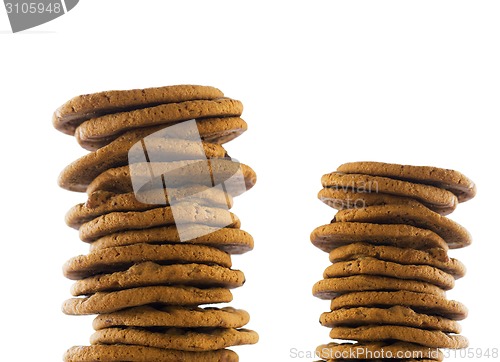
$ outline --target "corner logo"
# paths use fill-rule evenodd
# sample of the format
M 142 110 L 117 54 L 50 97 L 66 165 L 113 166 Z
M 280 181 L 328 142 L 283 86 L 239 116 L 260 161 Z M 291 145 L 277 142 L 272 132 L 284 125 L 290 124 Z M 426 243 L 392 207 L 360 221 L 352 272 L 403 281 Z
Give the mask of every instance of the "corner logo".
M 5 6 L 11 26 L 13 32 L 15 33 L 35 27 L 55 19 L 63 15 L 71 10 L 78 4 L 79 0 L 61 0 L 57 1 L 51 0 L 38 0 L 34 1 L 20 0 L 4 0 Z

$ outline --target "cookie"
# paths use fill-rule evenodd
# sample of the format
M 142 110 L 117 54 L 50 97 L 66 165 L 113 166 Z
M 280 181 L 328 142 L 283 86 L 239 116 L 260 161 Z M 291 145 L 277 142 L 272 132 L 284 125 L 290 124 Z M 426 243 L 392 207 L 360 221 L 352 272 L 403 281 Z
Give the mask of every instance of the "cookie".
M 403 165 L 375 162 L 353 162 L 344 164 L 338 167 L 337 171 L 350 174 L 365 174 L 375 176 L 380 176 L 392 178 L 414 182 L 431 185 L 451 191 L 457 196 L 459 202 L 463 202 L 471 199 L 476 195 L 476 186 L 474 182 L 458 171 L 428 166 L 417 166 Z
M 102 274 L 83 279 L 76 282 L 72 285 L 71 290 L 72 295 L 76 296 L 92 294 L 99 292 L 106 292 L 145 286 L 162 285 L 178 285 L 193 286 L 201 288 L 213 287 L 236 288 L 242 286 L 245 281 L 244 274 L 240 271 L 214 265 L 212 266 L 200 264 L 186 264 L 160 265 L 153 262 L 142 262 L 144 263 L 135 264 L 126 270 L 116 272 L 109 274 Z
M 343 358 L 351 360 L 359 360 L 366 358 L 370 360 L 375 356 L 376 358 L 385 357 L 392 359 L 397 358 L 408 358 L 427 359 L 435 361 L 442 361 L 444 357 L 443 353 L 439 349 L 427 347 L 411 343 L 397 342 L 369 342 L 347 343 L 338 343 L 332 342 L 327 344 L 321 345 L 316 348 L 316 354 L 321 358 L 328 360 L 334 360 Z
M 248 127 L 246 122 L 239 117 L 214 117 L 210 118 L 197 119 L 196 122 L 200 136 L 206 142 L 220 144 L 226 143 L 234 139 L 246 131 Z
M 362 341 L 399 341 L 418 344 L 428 347 L 435 348 L 443 348 L 458 349 L 468 347 L 468 340 L 464 337 L 460 335 L 448 334 L 435 330 L 431 331 L 412 327 L 391 325 L 385 326 L 363 326 L 354 328 L 346 327 L 336 327 L 331 329 L 330 336 L 333 339 L 342 339 Z
M 151 304 L 158 304 L 186 306 L 193 306 L 201 304 L 226 303 L 232 301 L 232 293 L 227 289 L 221 288 L 201 289 L 193 287 L 175 286 L 148 286 L 109 292 L 100 292 L 84 298 L 73 298 L 66 300 L 63 304 L 62 309 L 65 314 L 74 315 L 83 315 L 104 313 L 108 313 L 127 308 Z
M 79 232 L 81 240 L 87 242 L 91 242 L 96 240 L 103 236 L 115 233 L 121 231 L 142 229 L 170 225 L 192 224 L 197 223 L 204 225 L 215 227 L 229 227 L 240 228 L 240 222 L 237 216 L 227 210 L 208 207 L 193 203 L 181 202 L 176 204 L 173 207 L 169 206 L 157 208 L 140 212 L 114 212 L 100 216 L 81 225 Z
M 170 327 L 193 328 L 241 328 L 249 322 L 250 317 L 246 311 L 229 307 L 220 308 L 208 307 L 201 308 L 197 307 L 185 307 L 165 306 L 161 307 L 141 306 L 110 313 L 98 315 L 93 322 L 93 328 L 96 330 L 113 327 Z
M 247 329 L 223 329 L 195 330 L 186 330 L 175 328 L 167 328 L 164 330 L 154 330 L 131 328 L 108 328 L 96 331 L 90 338 L 91 344 L 102 344 L 113 345 L 117 344 L 126 345 L 137 345 L 142 346 L 195 352 L 219 350 L 227 347 L 257 343 L 259 335 L 255 332 Z
M 176 86 L 171 86 L 140 89 L 107 91 L 91 94 L 81 95 L 73 98 L 61 106 L 54 112 L 53 119 L 53 124 L 56 129 L 66 134 L 73 135 L 77 127 L 86 120 L 111 113 L 121 112 L 168 103 L 178 102 L 201 99 L 214 99 L 223 97 L 224 95 L 221 91 L 213 87 L 193 85 L 178 85 Z
M 414 280 L 429 283 L 435 285 L 444 290 L 449 290 L 454 287 L 455 281 L 453 276 L 437 268 L 426 265 L 405 265 L 397 263 L 384 261 L 369 257 L 361 257 L 356 259 L 347 261 L 337 262 L 327 267 L 323 274 L 324 279 L 331 278 L 346 277 L 354 275 L 372 275 L 396 278 L 407 280 Z
M 227 98 L 219 98 L 211 100 L 195 100 L 176 103 L 170 103 L 124 112 L 104 115 L 87 120 L 78 126 L 75 131 L 75 136 L 79 144 L 85 148 L 87 142 L 91 142 L 97 140 L 103 140 L 107 143 L 126 131 L 137 128 L 150 127 L 161 125 L 169 125 L 183 121 L 201 118 L 218 117 L 239 117 L 243 110 L 242 102 Z
M 237 354 L 230 350 L 222 350 L 202 352 L 196 352 L 173 350 L 140 346 L 122 345 L 92 345 L 90 346 L 76 346 L 71 348 L 65 353 L 63 358 L 65 362 L 90 362 L 101 361 L 116 362 L 120 361 L 137 362 L 149 362 L 153 361 L 160 362 L 177 362 L 181 361 L 204 362 L 238 362 L 239 359 Z
M 367 292 L 356 292 L 342 295 L 336 298 L 331 301 L 331 310 L 335 310 L 343 308 L 358 307 L 383 306 L 392 306 L 397 305 L 406 306 L 411 308 L 418 312 L 433 314 L 454 320 L 461 320 L 467 317 L 467 308 L 462 304 L 456 301 L 448 300 L 445 297 L 431 294 L 421 293 L 406 291 L 384 292 L 375 292 L 369 291 Z
M 193 163 L 190 161 L 179 161 L 167 163 L 138 163 L 133 165 L 133 176 L 136 183 L 147 185 L 155 181 L 157 177 L 151 178 L 151 171 L 155 175 L 163 175 L 168 172 L 168 175 L 164 176 L 169 185 L 168 188 L 181 188 L 194 185 L 201 185 L 207 187 L 212 187 L 224 183 L 224 190 L 233 196 L 239 195 L 252 188 L 256 182 L 256 174 L 249 166 L 229 160 L 221 159 L 213 159 L 209 161 L 201 161 Z M 121 193 L 129 193 L 134 191 L 131 178 L 131 171 L 129 165 L 116 168 L 110 169 L 97 176 L 87 187 L 87 193 L 90 194 L 99 190 Z M 207 174 L 207 170 L 210 170 L 210 174 Z
M 338 247 L 332 250 L 329 255 L 329 258 L 332 263 L 351 260 L 361 257 L 370 257 L 385 261 L 394 262 L 401 264 L 416 265 L 428 265 L 440 269 L 458 279 L 464 276 L 466 272 L 465 265 L 456 259 L 448 257 L 446 250 L 442 249 L 438 249 L 418 250 L 410 248 L 402 248 L 391 246 L 382 246 L 365 243 L 354 243 Z
M 450 191 L 429 185 L 420 184 L 394 179 L 383 177 L 358 174 L 346 174 L 338 172 L 334 172 L 322 176 L 322 187 L 328 187 L 343 191 L 346 190 L 352 190 L 363 193 L 380 193 L 403 197 L 407 197 L 415 199 L 431 209 L 446 209 L 444 210 L 454 209 L 458 203 L 457 197 Z
M 253 249 L 254 243 L 252 236 L 247 232 L 240 229 L 230 228 L 216 228 L 204 225 L 193 224 L 191 225 L 184 225 L 184 229 L 185 234 L 192 234 L 197 236 L 189 240 L 183 242 L 196 245 L 205 245 L 222 250 L 230 254 L 243 254 Z M 178 232 L 177 227 L 173 226 L 127 231 L 113 234 L 102 237 L 91 243 L 90 250 L 95 251 L 112 247 L 123 246 L 145 243 L 157 244 L 168 243 L 177 243 L 181 242 Z
M 209 118 L 204 118 L 195 120 L 198 131 L 199 138 L 207 143 L 219 144 L 221 145 L 230 141 L 236 138 L 247 130 L 248 127 L 246 122 L 241 117 L 213 117 Z M 83 146 L 86 149 L 90 151 L 95 151 L 113 142 L 117 138 L 110 137 L 112 138 L 107 138 L 92 140 L 87 140 Z M 157 126 L 140 128 L 127 131 L 127 133 L 138 132 L 144 132 L 145 134 L 149 134 L 166 127 L 163 125 Z
M 448 319 L 442 317 L 418 313 L 410 308 L 401 306 L 394 306 L 389 308 L 372 308 L 360 307 L 356 308 L 340 309 L 331 312 L 323 313 L 320 318 L 321 325 L 332 328 L 333 327 L 345 326 L 354 327 L 370 325 L 396 325 L 412 327 L 431 330 L 437 330 L 448 333 L 461 333 L 461 327 L 458 322 Z
M 336 222 L 354 222 L 384 224 L 401 224 L 410 225 L 433 231 L 444 239 L 451 249 L 461 248 L 469 245 L 472 241 L 470 233 L 462 226 L 448 218 L 432 211 L 419 203 L 412 205 L 396 205 L 374 206 L 339 211 L 335 216 Z
M 132 146 L 139 142 L 152 131 L 148 129 L 146 130 L 132 130 L 122 135 L 107 145 L 93 152 L 89 153 L 68 165 L 60 174 L 58 180 L 59 187 L 72 191 L 85 192 L 89 184 L 99 175 L 103 172 L 111 168 L 115 168 L 129 164 L 129 152 Z M 208 158 L 222 158 L 227 157 L 226 151 L 221 145 L 197 141 L 157 137 L 149 136 L 147 143 L 148 158 L 152 159 L 169 161 L 190 160 L 202 160 Z
M 164 200 L 164 205 L 170 205 L 170 202 L 178 202 L 187 197 L 192 201 L 204 206 L 217 208 L 230 209 L 233 205 L 233 200 L 231 196 L 218 188 L 208 188 L 201 186 L 192 186 L 180 189 L 169 189 L 167 197 L 164 189 L 152 190 L 141 193 L 141 201 L 138 201 L 134 193 L 118 194 L 106 191 L 97 191 L 89 195 L 86 203 L 77 204 L 67 212 L 65 218 L 66 224 L 72 228 L 79 229 L 81 225 L 97 217 L 114 212 L 145 211 L 163 206 L 159 202 Z
M 351 222 L 347 223 L 334 222 L 318 227 L 311 234 L 311 242 L 320 249 L 326 252 L 330 252 L 336 248 L 347 244 L 363 242 L 375 245 L 388 245 L 406 248 L 405 247 L 423 250 L 436 248 L 448 250 L 448 244 L 438 235 L 432 231 L 402 224 L 390 225 Z
M 348 189 L 326 188 L 321 189 L 318 193 L 318 198 L 324 203 L 337 210 L 342 210 L 356 208 L 362 208 L 370 206 L 393 205 L 411 205 L 416 204 L 419 202 L 409 197 L 403 197 L 380 193 L 358 192 Z M 440 213 L 442 215 L 447 215 L 456 209 L 454 207 L 449 209 L 437 208 L 433 211 Z
M 231 265 L 231 258 L 227 253 L 212 247 L 201 245 L 179 244 L 154 245 L 146 244 L 135 244 L 133 245 L 113 247 L 100 250 L 93 251 L 88 254 L 74 257 L 67 261 L 63 267 L 63 272 L 66 277 L 73 280 L 82 279 L 93 275 L 117 271 L 124 270 L 136 263 L 147 261 L 153 261 L 159 263 L 191 263 L 212 265 L 214 264 L 229 268 Z
M 324 279 L 317 282 L 313 287 L 313 295 L 321 299 L 330 300 L 337 297 L 342 294 L 354 292 L 371 291 L 395 291 L 404 290 L 413 292 L 433 294 L 444 297 L 445 295 L 444 291 L 435 285 L 429 283 L 412 280 L 408 280 L 372 275 L 354 275 L 352 276 Z

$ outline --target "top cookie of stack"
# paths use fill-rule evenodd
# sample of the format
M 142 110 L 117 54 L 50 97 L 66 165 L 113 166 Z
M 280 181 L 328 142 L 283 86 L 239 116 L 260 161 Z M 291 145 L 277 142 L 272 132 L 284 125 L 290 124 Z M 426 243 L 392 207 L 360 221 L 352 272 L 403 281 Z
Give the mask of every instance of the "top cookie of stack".
M 64 302 L 63 312 L 74 315 L 99 314 L 94 321 L 95 332 L 91 338 L 91 346 L 73 347 L 65 355 L 65 361 L 112 360 L 145 361 L 191 360 L 196 361 L 237 361 L 238 355 L 225 348 L 236 345 L 256 343 L 258 338 L 255 332 L 242 328 L 250 320 L 247 312 L 231 308 L 201 308 L 203 304 L 224 303 L 232 301 L 231 289 L 243 285 L 245 278 L 242 271 L 231 269 L 231 254 L 241 254 L 253 249 L 253 238 L 240 228 L 240 220 L 231 212 L 232 198 L 253 187 L 257 177 L 251 168 L 230 158 L 222 145 L 243 133 L 248 127 L 240 117 L 243 109 L 241 102 L 226 97 L 215 87 L 182 85 L 138 90 L 110 91 L 75 97 L 56 110 L 53 119 L 55 128 L 66 134 L 74 135 L 80 145 L 91 152 L 72 163 L 61 172 L 58 182 L 64 189 L 88 193 L 87 202 L 74 206 L 66 215 L 67 225 L 79 230 L 81 240 L 90 244 L 90 253 L 70 259 L 63 267 L 65 276 L 76 281 L 71 290 L 75 297 Z
M 467 310 L 461 303 L 446 299 L 445 292 L 454 287 L 455 280 L 465 275 L 465 266 L 459 261 L 448 256 L 448 250 L 465 247 L 471 243 L 471 237 L 465 228 L 445 216 L 451 213 L 459 203 L 469 200 L 476 195 L 475 183 L 457 171 L 432 167 L 400 165 L 375 162 L 355 162 L 341 165 L 336 171 L 322 177 L 323 188 L 318 195 L 321 200 L 338 211 L 331 223 L 317 228 L 311 233 L 311 241 L 315 246 L 328 253 L 332 264 L 324 270 L 323 279 L 314 285 L 313 294 L 319 298 L 331 300 L 331 311 L 321 315 L 321 325 L 331 328 L 330 338 L 347 341 L 343 343 L 334 342 L 317 347 L 318 356 L 326 360 L 340 360 L 344 357 L 369 360 L 386 358 L 440 360 L 444 357 L 438 348 L 462 348 L 468 345 L 467 339 L 460 335 L 461 328 L 457 321 L 466 318 Z

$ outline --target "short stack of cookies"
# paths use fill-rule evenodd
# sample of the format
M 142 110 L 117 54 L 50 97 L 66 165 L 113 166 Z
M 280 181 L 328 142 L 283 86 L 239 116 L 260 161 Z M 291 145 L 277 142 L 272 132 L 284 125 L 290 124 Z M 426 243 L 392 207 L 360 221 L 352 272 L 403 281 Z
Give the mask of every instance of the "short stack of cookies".
M 317 347 L 317 356 L 325 361 L 364 360 L 439 361 L 443 359 L 441 348 L 459 349 L 468 346 L 468 340 L 460 335 L 461 327 L 458 322 L 467 316 L 467 308 L 459 302 L 447 299 L 446 291 L 454 287 L 455 280 L 465 275 L 465 267 L 461 262 L 448 256 L 448 250 L 465 247 L 471 243 L 471 237 L 465 228 L 447 217 L 459 204 L 475 197 L 476 185 L 468 178 L 457 171 L 425 166 L 413 166 L 371 162 L 355 162 L 341 165 L 336 171 L 322 177 L 323 188 L 318 195 L 320 200 L 338 210 L 331 223 L 317 228 L 311 233 L 311 241 L 318 248 L 328 253 L 331 264 L 324 272 L 323 279 L 314 285 L 312 294 L 322 299 L 331 300 L 330 311 L 321 315 L 320 324 L 331 329 L 330 336 L 334 341 Z
M 70 209 L 66 216 L 67 225 L 78 230 L 82 241 L 89 243 L 90 252 L 68 260 L 63 269 L 65 276 L 76 281 L 71 288 L 72 297 L 63 304 L 64 313 L 72 315 L 97 315 L 93 323 L 95 332 L 90 339 L 90 345 L 72 347 L 64 355 L 64 361 L 238 361 L 238 355 L 227 347 L 257 343 L 258 337 L 256 332 L 243 328 L 250 320 L 246 311 L 226 306 L 216 307 L 212 304 L 232 302 L 231 289 L 242 286 L 246 280 L 242 272 L 231 268 L 231 255 L 244 253 L 253 249 L 253 240 L 250 234 L 240 229 L 240 220 L 231 212 L 232 198 L 251 188 L 256 183 L 256 175 L 251 168 L 230 158 L 222 145 L 243 133 L 248 127 L 241 117 L 242 102 L 228 98 L 218 89 L 206 86 L 181 85 L 155 88 L 103 92 L 75 97 L 56 110 L 53 119 L 54 127 L 64 133 L 75 136 L 79 144 L 90 152 L 66 167 L 59 176 L 59 185 L 68 190 L 87 193 L 87 201 Z M 185 128 L 198 137 L 177 131 L 174 138 L 150 137 L 173 127 L 189 123 L 195 128 Z M 135 145 L 143 146 L 147 162 L 133 164 L 130 152 Z M 139 194 L 134 185 L 134 179 L 146 180 Z M 229 182 L 236 173 L 240 176 L 237 181 Z M 159 176 L 154 170 L 167 170 Z

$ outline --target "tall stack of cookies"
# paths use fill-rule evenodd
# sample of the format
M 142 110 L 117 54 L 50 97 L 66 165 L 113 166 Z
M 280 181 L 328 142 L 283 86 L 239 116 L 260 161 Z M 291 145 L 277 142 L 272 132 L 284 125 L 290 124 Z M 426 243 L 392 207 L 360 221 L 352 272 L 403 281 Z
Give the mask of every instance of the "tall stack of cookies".
M 467 316 L 467 308 L 459 302 L 447 299 L 445 292 L 454 287 L 455 280 L 464 276 L 465 268 L 461 262 L 448 256 L 448 250 L 465 247 L 471 243 L 471 236 L 462 226 L 445 216 L 451 213 L 459 203 L 467 201 L 475 196 L 476 188 L 471 180 L 457 171 L 432 167 L 399 165 L 374 162 L 355 162 L 341 165 L 336 171 L 322 177 L 323 188 L 318 195 L 321 200 L 338 211 L 331 223 L 317 228 L 311 233 L 311 241 L 315 246 L 328 253 L 331 264 L 324 272 L 323 279 L 313 286 L 313 295 L 331 301 L 330 311 L 321 315 L 320 324 L 331 329 L 330 336 L 335 341 L 319 346 L 316 351 L 318 356 L 326 361 L 347 360 L 379 360 L 383 359 L 441 361 L 444 355 L 438 348 L 462 348 L 467 346 L 468 340 L 460 334 L 461 328 L 458 322 Z
M 64 276 L 76 281 L 71 288 L 72 297 L 63 304 L 64 313 L 72 315 L 97 315 L 93 323 L 95 332 L 90 339 L 90 345 L 70 348 L 63 356 L 66 361 L 238 361 L 238 355 L 227 347 L 257 343 L 258 335 L 253 331 L 243 328 L 249 321 L 248 312 L 226 306 L 215 307 L 211 304 L 232 302 L 231 288 L 241 287 L 246 280 L 242 271 L 231 269 L 231 255 L 244 253 L 253 249 L 253 240 L 250 234 L 240 229 L 240 220 L 231 212 L 232 198 L 251 188 L 256 183 L 256 175 L 251 168 L 229 157 L 222 145 L 243 133 L 248 127 L 241 117 L 242 102 L 225 97 L 221 91 L 213 87 L 181 85 L 137 90 L 103 92 L 75 97 L 56 110 L 53 120 L 55 128 L 64 133 L 75 136 L 79 144 L 90 152 L 65 168 L 59 178 L 59 185 L 68 190 L 87 193 L 87 201 L 70 209 L 66 216 L 67 225 L 78 230 L 81 240 L 90 244 L 90 253 L 70 259 L 63 267 Z

